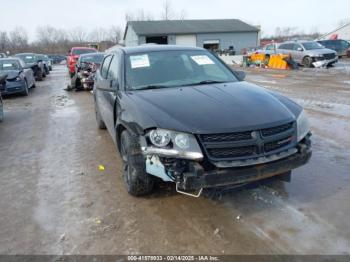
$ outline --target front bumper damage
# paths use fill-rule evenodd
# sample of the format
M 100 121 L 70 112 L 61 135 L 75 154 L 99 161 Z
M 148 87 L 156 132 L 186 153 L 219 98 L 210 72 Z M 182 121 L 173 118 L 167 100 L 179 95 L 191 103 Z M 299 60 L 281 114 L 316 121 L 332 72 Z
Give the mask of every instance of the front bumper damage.
M 0 89 L 2 94 L 4 95 L 8 95 L 20 93 L 24 91 L 25 90 L 25 86 L 24 81 L 7 81 L 5 85 Z
M 171 181 L 176 183 L 177 190 L 186 191 L 201 190 L 204 188 L 242 184 L 259 180 L 283 174 L 303 165 L 307 163 L 311 157 L 312 153 L 311 147 L 310 134 L 298 143 L 294 154 L 268 162 L 260 163 L 244 166 L 222 168 L 212 165 L 209 169 L 204 160 L 192 160 L 169 158 L 152 154 L 144 148 L 143 152 L 146 158 L 146 171 L 150 174 L 159 177 L 165 181 Z
M 323 58 L 317 57 L 313 57 L 313 63 L 312 63 L 314 67 L 318 68 L 322 67 L 326 67 L 335 63 L 338 62 L 338 57 L 334 58 L 335 59 L 330 59 L 328 60 Z

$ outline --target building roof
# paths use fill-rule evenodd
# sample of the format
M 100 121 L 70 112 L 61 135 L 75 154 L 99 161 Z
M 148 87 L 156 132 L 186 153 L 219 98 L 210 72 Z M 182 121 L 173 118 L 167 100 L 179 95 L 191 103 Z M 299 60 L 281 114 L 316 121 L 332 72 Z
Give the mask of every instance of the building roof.
M 205 33 L 213 33 L 236 32 L 257 32 L 260 30 L 258 28 L 250 25 L 240 20 L 236 19 L 223 19 L 219 20 L 173 20 L 151 21 L 132 21 L 128 22 L 125 32 L 124 40 L 129 26 L 130 24 L 137 35 L 150 35 L 173 34 L 182 34 Z

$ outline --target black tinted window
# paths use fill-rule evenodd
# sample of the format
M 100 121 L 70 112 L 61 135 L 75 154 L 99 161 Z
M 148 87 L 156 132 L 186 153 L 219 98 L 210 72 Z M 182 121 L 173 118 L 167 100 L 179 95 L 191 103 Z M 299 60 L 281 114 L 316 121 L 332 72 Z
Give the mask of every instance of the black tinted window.
M 95 53 L 98 51 L 94 49 L 73 49 L 72 52 L 73 55 L 78 55 L 91 53 Z
M 107 78 L 108 69 L 111 61 L 112 56 L 107 56 L 104 60 L 103 64 L 101 68 L 101 75 L 103 78 Z
M 299 48 L 303 49 L 302 48 L 300 44 L 293 44 L 293 50 L 298 51 L 298 47 Z
M 293 48 L 293 44 L 281 44 L 279 47 L 279 49 L 292 50 Z

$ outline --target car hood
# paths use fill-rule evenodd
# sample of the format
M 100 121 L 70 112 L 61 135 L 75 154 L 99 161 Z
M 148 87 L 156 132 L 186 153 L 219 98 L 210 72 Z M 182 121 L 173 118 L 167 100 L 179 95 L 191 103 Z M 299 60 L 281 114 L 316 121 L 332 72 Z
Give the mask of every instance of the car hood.
M 7 75 L 7 80 L 11 80 L 15 78 L 19 75 L 20 71 L 18 70 L 11 70 L 7 71 L 3 71 L 3 73 Z
M 312 55 L 321 55 L 325 54 L 336 53 L 336 51 L 330 49 L 324 48 L 320 49 L 309 50 L 305 51 L 308 52 L 312 53 Z
M 236 82 L 234 83 L 194 86 L 178 88 L 170 88 L 129 92 L 130 97 L 138 107 L 137 111 L 141 114 L 147 114 L 154 122 L 155 127 L 200 134 L 207 133 L 229 132 L 258 129 L 286 123 L 295 120 L 302 108 L 283 96 L 277 95 L 261 87 L 245 82 Z

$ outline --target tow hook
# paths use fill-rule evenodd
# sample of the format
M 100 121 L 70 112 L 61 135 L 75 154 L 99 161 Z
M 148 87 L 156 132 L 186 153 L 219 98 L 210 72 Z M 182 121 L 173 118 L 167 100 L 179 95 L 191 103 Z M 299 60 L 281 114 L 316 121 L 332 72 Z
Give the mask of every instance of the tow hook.
M 200 189 L 197 194 L 194 194 L 183 191 L 178 188 L 179 182 L 177 182 L 176 185 L 176 192 L 178 192 L 178 193 L 193 197 L 198 198 L 199 198 L 203 190 L 203 188 Z

